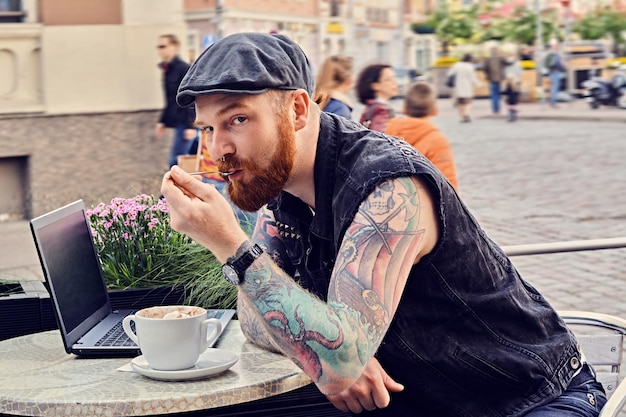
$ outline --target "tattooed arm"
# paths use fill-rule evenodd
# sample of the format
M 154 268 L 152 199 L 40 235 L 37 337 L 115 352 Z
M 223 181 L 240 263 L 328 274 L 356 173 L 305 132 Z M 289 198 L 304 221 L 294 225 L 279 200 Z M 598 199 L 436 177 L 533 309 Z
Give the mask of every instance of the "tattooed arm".
M 280 350 L 303 369 L 326 395 L 335 395 L 347 389 L 359 379 L 368 365 L 386 332 L 397 307 L 411 268 L 421 257 L 430 252 L 438 240 L 437 219 L 429 193 L 421 180 L 414 178 L 400 178 L 381 183 L 361 205 L 342 241 L 331 279 L 327 303 L 318 299 L 297 285 L 269 256 L 263 255 L 255 261 L 246 273 L 244 282 L 240 286 L 241 305 L 254 306 L 255 317 L 261 318 L 266 334 Z
M 259 211 L 254 233 L 254 241 L 262 246 L 265 253 L 269 254 L 270 258 L 291 277 L 293 273 L 291 266 L 286 263 L 288 258 L 274 219 L 273 213 L 265 207 Z M 265 349 L 275 352 L 281 352 L 264 326 L 262 318 L 246 296 L 242 296 L 241 291 L 238 297 L 237 316 L 243 333 L 249 341 Z

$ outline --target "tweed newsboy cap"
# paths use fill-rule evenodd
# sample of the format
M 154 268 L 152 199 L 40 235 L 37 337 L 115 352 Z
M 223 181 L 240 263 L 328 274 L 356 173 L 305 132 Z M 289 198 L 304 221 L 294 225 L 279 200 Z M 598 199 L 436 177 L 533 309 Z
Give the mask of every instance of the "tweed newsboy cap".
M 287 90 L 304 89 L 312 96 L 314 85 L 314 79 L 308 58 L 297 44 L 283 35 L 273 35 L 258 33 L 241 33 L 228 36 L 211 45 L 198 57 L 182 80 L 177 93 L 177 103 L 184 108 L 193 105 L 196 96 L 220 93 L 231 94 L 260 94 L 271 89 L 282 89 Z

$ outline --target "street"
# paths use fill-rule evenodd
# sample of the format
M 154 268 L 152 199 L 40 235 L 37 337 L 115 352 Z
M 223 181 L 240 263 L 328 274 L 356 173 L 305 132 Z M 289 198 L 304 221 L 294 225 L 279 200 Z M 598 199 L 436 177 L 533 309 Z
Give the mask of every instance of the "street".
M 515 123 L 508 123 L 503 119 L 479 118 L 488 113 L 485 104 L 475 111 L 477 118 L 470 124 L 461 124 L 451 109 L 443 108 L 435 121 L 451 142 L 456 162 L 461 196 L 491 238 L 501 245 L 509 245 L 617 237 L 626 237 L 626 146 L 623 121 L 545 120 L 522 119 Z M 582 309 L 626 316 L 626 248 L 514 257 L 513 261 L 523 277 L 540 290 L 557 309 Z

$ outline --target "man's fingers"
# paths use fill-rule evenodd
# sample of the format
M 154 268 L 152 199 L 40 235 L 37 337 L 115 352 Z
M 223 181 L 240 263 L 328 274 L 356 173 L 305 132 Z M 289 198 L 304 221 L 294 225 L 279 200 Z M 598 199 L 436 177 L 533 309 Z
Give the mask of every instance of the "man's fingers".
M 375 389 L 372 393 L 373 400 L 376 408 L 384 408 L 388 406 L 390 402 L 390 397 L 389 392 L 385 389 L 380 389 L 382 390 Z
M 349 412 L 350 410 L 347 405 L 343 400 L 343 399 L 339 398 L 336 396 L 327 396 L 327 398 L 331 404 L 337 408 L 339 410 L 345 412 Z
M 205 189 L 204 184 L 195 177 L 190 175 L 179 167 L 175 165 L 166 175 L 166 179 L 171 179 L 176 186 L 183 191 L 183 193 L 189 197 L 197 197 L 204 201 L 202 197 Z
M 385 372 L 384 383 L 385 386 L 388 391 L 393 392 L 399 392 L 403 391 L 405 387 L 401 384 L 397 382 L 392 378 Z
M 364 408 L 358 400 L 354 398 L 350 397 L 345 400 L 345 401 L 348 408 L 352 413 L 361 413 L 364 409 Z

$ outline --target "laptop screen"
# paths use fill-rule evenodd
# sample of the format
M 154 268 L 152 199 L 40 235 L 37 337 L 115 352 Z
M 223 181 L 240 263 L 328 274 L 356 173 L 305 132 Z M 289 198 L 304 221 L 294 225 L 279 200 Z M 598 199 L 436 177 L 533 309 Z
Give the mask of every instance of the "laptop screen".
M 38 242 L 38 247 L 52 295 L 57 300 L 59 312 L 66 333 L 70 333 L 96 311 L 108 303 L 108 295 L 101 275 L 100 264 L 93 244 L 91 232 L 82 205 L 73 204 L 59 210 L 58 215 L 44 216 L 33 222 L 33 226 Z

